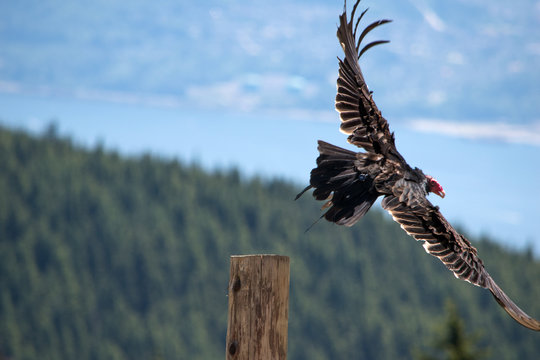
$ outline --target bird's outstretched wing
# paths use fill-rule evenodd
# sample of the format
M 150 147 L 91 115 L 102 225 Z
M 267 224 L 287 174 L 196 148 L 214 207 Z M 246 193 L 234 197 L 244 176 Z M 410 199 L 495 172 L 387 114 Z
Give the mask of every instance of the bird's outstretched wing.
M 348 22 L 346 7 L 340 18 L 340 24 L 337 31 L 337 36 L 345 54 L 344 60 L 339 59 L 339 77 L 337 81 L 337 92 L 335 106 L 340 115 L 341 123 L 340 130 L 344 133 L 349 135 L 348 139 L 350 143 L 362 148 L 369 152 L 379 154 L 389 159 L 404 162 L 404 160 L 395 147 L 394 136 L 390 131 L 388 124 L 377 107 L 367 86 L 358 63 L 360 56 L 373 46 L 389 42 L 384 40 L 374 41 L 360 48 L 362 40 L 373 29 L 391 21 L 389 20 L 379 20 L 367 26 L 359 36 L 357 41 L 356 33 L 361 19 L 367 10 L 360 15 L 353 26 L 355 12 L 360 1 L 357 1 L 351 13 L 351 20 Z
M 395 221 L 399 223 L 406 232 L 417 240 L 424 241 L 423 248 L 430 254 L 437 257 L 456 277 L 489 290 L 503 309 L 520 324 L 535 331 L 540 331 L 540 322 L 529 316 L 512 301 L 495 282 L 486 270 L 481 260 L 477 255 L 477 251 L 464 236 L 458 233 L 448 222 L 439 211 L 438 207 L 434 206 L 426 199 L 420 202 L 410 202 L 400 196 L 401 190 L 396 188 L 396 193 L 385 197 L 382 202 L 382 207 L 389 211 Z

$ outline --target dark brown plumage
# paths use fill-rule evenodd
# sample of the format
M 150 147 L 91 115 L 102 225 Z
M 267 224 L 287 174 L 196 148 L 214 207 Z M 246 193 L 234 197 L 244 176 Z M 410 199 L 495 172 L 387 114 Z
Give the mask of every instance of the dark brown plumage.
M 367 212 L 378 197 L 383 196 L 382 205 L 409 235 L 424 242 L 423 246 L 426 251 L 439 259 L 456 277 L 489 290 L 508 314 L 523 326 L 540 332 L 540 323 L 523 312 L 498 286 L 487 272 L 475 249 L 466 238 L 454 229 L 435 206 L 426 197 L 430 191 L 444 197 L 444 192 L 436 180 L 426 175 L 418 168 L 411 168 L 397 150 L 387 122 L 379 111 L 365 82 L 358 61 L 361 55 L 370 48 L 388 41 L 374 41 L 360 49 L 361 42 L 367 33 L 390 20 L 381 20 L 368 25 L 357 39 L 356 34 L 359 23 L 366 11 L 359 16 L 353 28 L 354 15 L 360 0 L 358 0 L 352 10 L 351 21 L 347 20 L 346 8 L 341 16 L 337 35 L 346 57 L 339 61 L 339 76 L 337 83 L 336 110 L 340 113 L 341 125 L 340 130 L 348 135 L 348 142 L 366 150 L 357 153 L 320 141 L 318 148 L 320 154 L 317 160 L 317 167 L 311 171 L 310 185 L 299 194 L 297 198 L 313 187 L 313 196 L 318 200 L 326 200 L 323 209 L 328 209 L 323 215 L 327 220 L 340 225 L 352 226 Z

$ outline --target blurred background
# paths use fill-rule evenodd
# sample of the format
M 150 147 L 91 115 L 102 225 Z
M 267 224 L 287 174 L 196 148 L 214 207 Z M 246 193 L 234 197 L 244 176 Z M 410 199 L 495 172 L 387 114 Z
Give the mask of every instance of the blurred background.
M 200 5 L 186 1 L 127 1 L 63 2 L 51 0 L 1 3 L 0 52 L 0 120 L 3 124 L 38 132 L 54 121 L 61 132 L 89 146 L 99 142 L 124 154 L 134 154 L 146 151 L 166 157 L 198 162 L 208 168 L 238 167 L 243 174 L 285 178 L 305 185 L 316 156 L 316 139 L 323 139 L 347 147 L 345 137 L 338 132 L 338 116 L 333 109 L 337 63 L 341 51 L 335 36 L 342 1 L 207 1 Z M 395 21 L 374 31 L 368 40 L 387 39 L 392 43 L 372 50 L 361 60 L 365 75 L 377 103 L 396 134 L 397 144 L 409 163 L 438 178 L 449 196 L 439 204 L 449 219 L 473 233 L 491 235 L 510 247 L 540 246 L 537 232 L 540 173 L 540 66 L 540 2 L 532 0 L 520 0 L 509 6 L 503 1 L 439 1 L 415 0 L 398 2 L 366 0 L 361 6 L 371 7 L 366 22 L 386 17 Z
M 203 5 L 182 1 L 161 1 L 159 5 L 145 1 L 56 2 L 38 1 L 3 2 L 0 41 L 0 122 L 38 132 L 53 120 L 61 132 L 88 146 L 99 142 L 112 149 L 131 154 L 146 151 L 168 157 L 198 162 L 209 168 L 238 166 L 244 174 L 290 179 L 301 185 L 307 183 L 316 155 L 317 138 L 346 146 L 345 137 L 338 132 L 338 117 L 333 108 L 337 63 L 341 51 L 335 36 L 342 1 L 206 1 Z M 411 164 L 438 178 L 449 195 L 442 202 L 435 198 L 449 219 L 475 234 L 490 234 L 511 247 L 540 246 L 536 226 L 539 220 L 540 148 L 540 3 L 533 0 L 520 0 L 507 7 L 504 1 L 439 1 L 417 0 L 399 2 L 366 0 L 362 5 L 370 8 L 366 22 L 386 17 L 395 21 L 371 33 L 370 40 L 389 39 L 391 43 L 368 52 L 361 64 L 376 101 L 396 135 L 398 148 Z
M 0 126 L 18 134 L 72 144 L 91 154 L 113 154 L 107 163 L 129 178 L 131 161 L 139 161 L 139 169 L 158 169 L 177 160 L 197 178 L 202 172 L 223 180 L 234 189 L 244 183 L 252 186 L 250 194 L 260 200 L 258 185 L 276 196 L 280 193 L 292 202 L 295 192 L 306 185 L 317 156 L 316 141 L 320 139 L 351 149 L 339 129 L 339 118 L 333 107 L 340 49 L 335 34 L 343 3 L 337 0 L 209 0 L 202 2 L 167 0 L 156 2 L 137 0 L 55 1 L 4 1 L 0 1 Z M 385 17 L 394 21 L 371 32 L 367 40 L 392 40 L 367 52 L 360 61 L 365 77 L 379 107 L 396 136 L 397 147 L 410 164 L 437 178 L 447 193 L 446 199 L 430 198 L 452 223 L 476 239 L 489 237 L 503 248 L 520 253 L 537 258 L 540 253 L 539 221 L 540 132 L 540 0 L 462 0 L 364 0 L 359 8 L 370 7 L 363 25 Z M 300 212 L 309 207 L 301 224 L 287 222 L 287 229 L 294 228 L 295 240 L 319 214 L 311 198 L 293 206 L 284 201 L 280 207 L 294 206 Z M 288 249 L 285 243 L 272 248 L 270 240 L 251 245 L 241 232 L 241 245 L 233 250 Z M 344 230 L 323 224 L 319 234 L 348 238 Z M 32 330 L 31 326 L 14 337 L 8 344 L 24 344 Z M 50 163 L 70 161 L 42 150 Z M 17 175 L 30 168 L 17 156 Z M 17 147 L 4 146 L 4 152 L 21 156 Z M 139 200 L 120 199 L 120 204 L 145 204 Z M 12 355 L 0 341 L 0 351 L 16 358 L 33 358 Z M 160 165 L 147 166 L 144 153 Z M 389 216 L 376 213 L 376 221 L 387 221 Z M 153 320 L 157 324 L 168 317 L 165 312 Z M 257 221 L 247 219 L 248 229 L 256 228 Z M 21 263 L 12 263 L 0 280 Z M 198 321 L 198 313 L 190 312 L 190 323 Z M 306 251 L 308 241 L 302 237 L 299 246 Z M 109 189 L 121 189 L 123 178 Z M 107 354 L 120 354 L 112 344 Z M 245 191 L 229 190 L 241 198 Z M 196 250 L 200 255 L 215 245 Z M 203 342 L 190 346 L 204 350 Z M 291 358 L 303 358 L 298 350 Z M 385 337 L 382 327 L 375 335 Z M 148 199 L 160 198 L 151 191 Z M 4 201 L 5 214 L 12 214 Z M 15 297 L 3 305 L 17 303 Z M 488 298 L 475 304 L 481 308 Z M 303 323 L 305 330 L 316 325 Z M 306 275 L 307 267 L 296 270 Z M 359 335 L 345 327 L 351 336 Z

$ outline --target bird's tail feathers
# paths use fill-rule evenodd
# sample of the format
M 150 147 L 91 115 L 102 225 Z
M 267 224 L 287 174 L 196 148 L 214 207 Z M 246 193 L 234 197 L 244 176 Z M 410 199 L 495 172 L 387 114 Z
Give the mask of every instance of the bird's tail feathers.
M 364 216 L 377 198 L 378 194 L 373 185 L 373 180 L 369 174 L 361 172 L 363 163 L 356 153 L 319 140 L 318 150 L 320 154 L 317 160 L 317 167 L 311 171 L 310 185 L 299 194 L 297 198 L 310 188 L 314 188 L 313 195 L 317 200 L 328 200 L 322 208 L 329 208 L 323 216 L 329 221 L 342 225 L 351 226 Z

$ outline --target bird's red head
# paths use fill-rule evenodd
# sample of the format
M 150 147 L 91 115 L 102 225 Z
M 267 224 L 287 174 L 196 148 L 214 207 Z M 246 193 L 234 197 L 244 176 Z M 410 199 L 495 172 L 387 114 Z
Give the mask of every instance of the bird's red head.
M 442 198 L 446 197 L 445 196 L 445 192 L 440 184 L 437 180 L 430 176 L 426 176 L 428 181 L 428 191 L 434 193 Z

